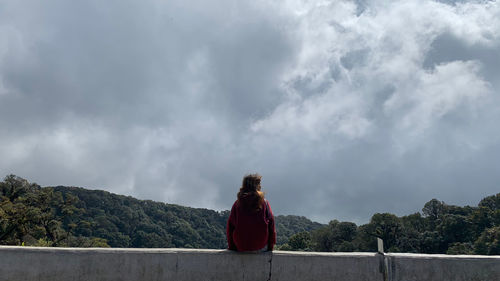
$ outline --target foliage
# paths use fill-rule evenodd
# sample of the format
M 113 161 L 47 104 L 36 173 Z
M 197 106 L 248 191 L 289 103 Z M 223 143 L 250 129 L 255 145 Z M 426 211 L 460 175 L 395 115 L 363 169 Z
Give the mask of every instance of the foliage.
M 475 243 L 476 253 L 486 255 L 500 255 L 500 225 L 492 228 L 486 229 L 476 241 Z
M 312 221 L 302 216 L 290 216 L 292 215 L 284 216 L 280 215 L 275 217 L 276 224 L 277 238 L 277 245 L 282 245 L 287 242 L 290 237 L 297 233 L 304 232 L 304 231 L 309 232 L 318 229 L 324 225 L 316 222 L 312 222 Z
M 230 211 L 217 212 L 212 210 L 192 208 L 117 195 L 104 191 L 62 186 L 52 187 L 42 187 L 14 175 L 7 175 L 0 184 L 0 244 L 53 247 L 174 247 L 197 248 L 226 248 L 225 228 Z M 386 252 L 399 252 L 500 255 L 500 193 L 481 199 L 477 207 L 448 205 L 434 198 L 424 205 L 422 212 L 400 217 L 389 213 L 375 213 L 369 223 L 358 226 L 351 222 L 330 221 L 329 225 L 323 225 L 298 216 L 276 216 L 277 240 L 277 249 L 288 250 L 342 252 L 377 250 L 376 237 L 383 238 Z
M 500 254 L 500 193 L 485 198 L 475 207 L 467 206 L 463 207 L 450 205 L 436 199 L 432 199 L 424 205 L 422 212 L 400 217 L 389 213 L 378 213 L 373 215 L 369 223 L 358 227 L 353 223 L 334 220 L 327 225 L 311 231 L 309 237 L 305 232 L 295 235 L 280 249 L 293 250 L 308 250 L 334 252 L 365 251 L 377 251 L 376 237 L 383 238 L 385 251 L 390 252 L 432 253 L 451 254 L 473 254 L 496 255 Z
M 309 232 L 304 231 L 293 235 L 290 238 L 287 244 L 289 245 L 291 251 L 292 250 L 303 250 L 301 251 L 309 250 L 311 245 L 311 236 Z
M 212 210 L 192 208 L 146 200 L 140 200 L 127 196 L 117 195 L 104 191 L 62 186 L 52 187 L 40 187 L 14 175 L 8 175 L 0 185 L 0 244 L 11 245 L 44 246 L 92 247 L 174 247 L 197 248 L 226 248 L 225 228 L 230 211 L 217 212 Z M 286 242 L 291 235 L 302 231 L 309 231 L 321 226 L 303 217 L 291 216 L 277 216 L 278 242 L 282 241 Z
M 336 251 L 350 252 L 354 251 L 355 247 L 353 241 L 357 234 L 357 227 L 355 223 L 349 222 L 340 222 L 336 220 L 332 220 L 328 225 L 316 230 L 312 232 L 312 240 L 311 242 L 313 250 L 318 251 Z

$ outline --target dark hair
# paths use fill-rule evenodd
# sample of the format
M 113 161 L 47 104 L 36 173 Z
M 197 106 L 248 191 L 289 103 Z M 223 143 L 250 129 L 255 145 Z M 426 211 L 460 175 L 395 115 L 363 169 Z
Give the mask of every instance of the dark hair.
M 264 192 L 261 192 L 261 184 L 260 186 L 262 176 L 258 174 L 250 174 L 243 177 L 242 185 L 237 195 L 238 200 L 244 209 L 250 211 L 259 211 L 262 207 L 264 200 Z

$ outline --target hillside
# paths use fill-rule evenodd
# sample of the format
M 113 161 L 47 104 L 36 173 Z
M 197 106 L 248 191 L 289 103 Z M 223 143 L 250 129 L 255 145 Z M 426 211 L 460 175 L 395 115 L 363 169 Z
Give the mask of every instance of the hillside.
M 100 246 L 123 247 L 173 247 L 196 248 L 226 248 L 225 228 L 229 211 L 216 212 L 212 210 L 186 207 L 147 200 L 141 200 L 100 190 L 89 190 L 84 188 L 59 186 L 53 187 L 42 187 L 15 176 L 7 176 L 1 184 L 0 219 L 0 244 L 22 245 L 72 246 L 79 247 Z M 275 216 L 278 235 L 278 245 L 286 242 L 291 235 L 299 232 L 317 229 L 323 225 L 311 221 L 304 217 L 292 216 Z
M 42 187 L 10 174 L 0 184 L 0 244 L 7 245 L 57 246 L 80 247 L 169 247 L 226 249 L 225 225 L 230 211 L 217 212 L 213 210 L 194 208 L 145 200 L 139 200 L 132 197 L 114 194 L 105 191 L 63 186 L 51 187 Z M 455 206 L 433 199 L 426 203 L 421 212 L 399 217 L 390 213 L 375 213 L 369 223 L 358 226 L 351 222 L 330 221 L 329 225 L 323 225 L 298 216 L 277 216 L 278 249 L 287 250 L 341 252 L 364 251 L 376 251 L 376 237 L 383 238 L 386 252 L 500 255 L 500 193 L 482 199 L 477 206 Z

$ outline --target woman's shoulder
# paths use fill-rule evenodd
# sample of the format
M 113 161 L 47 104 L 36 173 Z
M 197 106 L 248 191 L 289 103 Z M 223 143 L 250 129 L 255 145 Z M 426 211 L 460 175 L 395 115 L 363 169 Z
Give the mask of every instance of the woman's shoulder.
M 265 211 L 265 212 L 269 212 L 268 211 L 270 208 L 270 204 L 268 200 L 266 199 L 265 198 L 262 202 L 261 209 Z
M 239 204 L 239 200 L 238 199 L 236 200 L 235 201 L 232 206 L 233 206 L 233 208 L 238 206 Z

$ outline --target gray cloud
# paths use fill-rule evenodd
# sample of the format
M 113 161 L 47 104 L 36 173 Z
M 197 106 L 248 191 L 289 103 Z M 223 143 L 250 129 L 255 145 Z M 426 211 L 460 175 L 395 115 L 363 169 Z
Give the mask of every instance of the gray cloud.
M 401 215 L 417 211 L 430 199 L 435 197 L 453 204 L 475 204 L 483 197 L 497 192 L 499 139 L 495 122 L 499 117 L 500 31 L 499 2 L 431 1 L 348 1 L 314 2 L 292 0 L 276 3 L 269 1 L 220 1 L 216 3 L 172 1 L 129 1 L 73 3 L 53 0 L 42 4 L 35 1 L 0 1 L 0 172 L 17 174 L 43 185 L 73 185 L 103 189 L 144 198 L 199 207 L 226 209 L 231 206 L 243 174 L 256 171 L 262 173 L 264 187 L 276 213 L 304 215 L 325 222 L 333 218 L 365 222 L 373 212 L 393 212 Z

